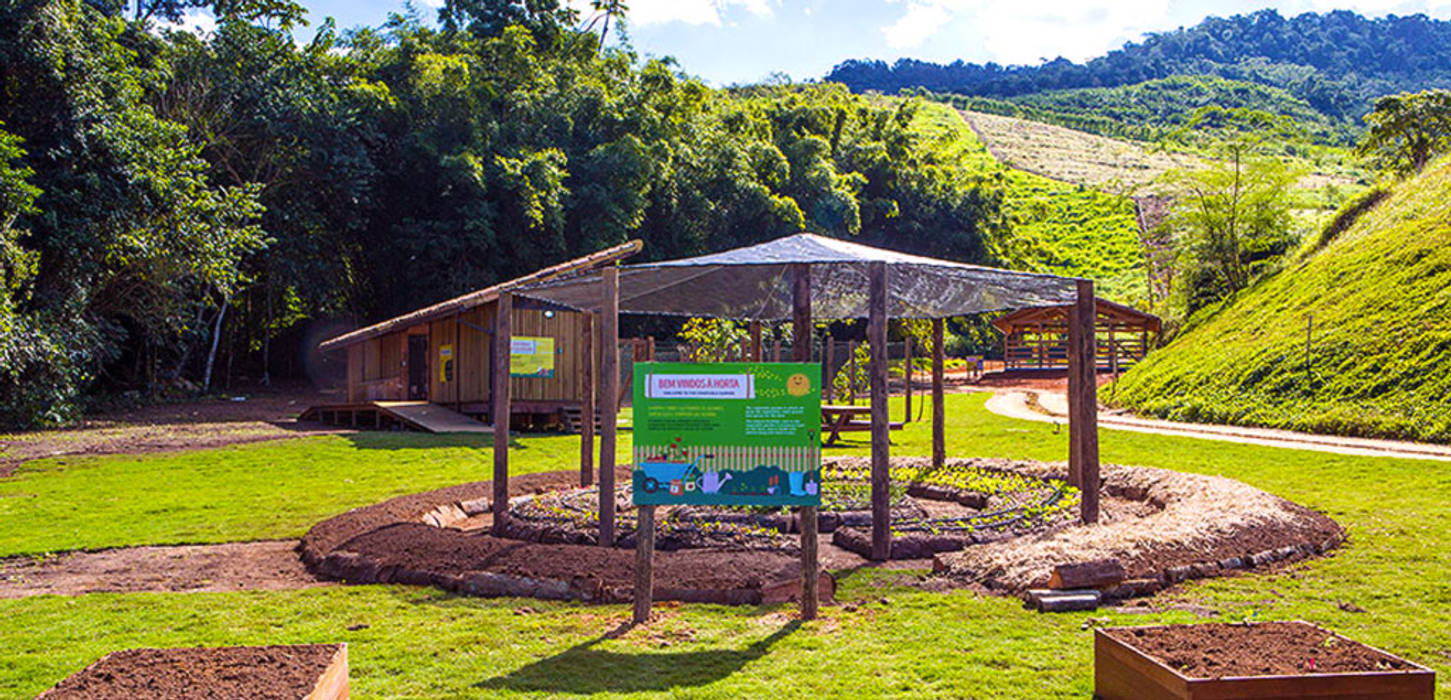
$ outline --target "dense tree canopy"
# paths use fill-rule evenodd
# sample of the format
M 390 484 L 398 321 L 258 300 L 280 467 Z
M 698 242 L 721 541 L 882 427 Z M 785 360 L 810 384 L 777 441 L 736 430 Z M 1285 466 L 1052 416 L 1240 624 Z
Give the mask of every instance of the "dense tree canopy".
M 327 22 L 305 46 L 290 34 L 300 15 L 294 3 L 266 0 L 207 4 L 220 22 L 207 36 L 158 29 L 157 23 L 196 5 L 184 1 L 134 6 L 78 0 L 54 0 L 0 8 L 0 328 L 0 422 L 25 425 L 65 420 L 90 392 L 185 390 L 229 377 L 294 371 L 310 324 L 327 319 L 375 320 L 634 237 L 646 239 L 648 256 L 672 258 L 806 230 L 973 262 L 992 262 L 1009 235 L 996 187 L 907 130 L 914 104 L 878 105 L 837 85 L 759 87 L 723 92 L 686 77 L 669 61 L 642 61 L 627 49 L 602 49 L 600 19 L 581 18 L 557 0 L 450 0 L 436 29 L 406 13 L 380 27 L 340 33 Z M 608 14 L 622 4 L 601 2 L 596 11 Z
M 1306 13 L 1288 19 L 1269 9 L 1228 18 L 1210 17 L 1194 27 L 1150 34 L 1147 38 L 1082 64 L 1061 58 L 1035 66 L 1008 66 L 955 62 L 945 65 L 904 58 L 890 65 L 882 61 L 850 60 L 836 66 L 826 79 L 846 83 L 855 91 L 876 90 L 893 94 L 903 88 L 925 88 L 931 91 L 1002 98 L 1063 89 L 1125 86 L 1176 75 L 1207 75 L 1280 87 L 1328 116 L 1351 122 L 1368 109 L 1373 98 L 1386 93 L 1427 86 L 1451 87 L 1451 22 L 1435 20 L 1421 14 L 1370 19 L 1353 12 Z

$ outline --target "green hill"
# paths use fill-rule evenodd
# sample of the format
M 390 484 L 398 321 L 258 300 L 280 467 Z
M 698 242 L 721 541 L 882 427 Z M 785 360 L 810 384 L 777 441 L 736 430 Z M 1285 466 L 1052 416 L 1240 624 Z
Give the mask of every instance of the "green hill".
M 1133 205 L 1128 198 L 1086 186 L 1053 179 L 1010 167 L 996 159 L 958 112 L 941 103 L 923 102 L 915 115 L 912 129 L 935 140 L 934 149 L 941 157 L 962 160 L 973 171 L 998 183 L 1004 190 L 1004 209 L 1012 220 L 1019 255 L 1037 271 L 1092 278 L 1099 282 L 1099 293 L 1120 302 L 1134 304 L 1143 303 L 1147 295 L 1138 225 Z
M 1117 403 L 1141 413 L 1180 420 L 1242 424 L 1371 437 L 1395 437 L 1443 442 L 1451 441 L 1451 159 L 1441 159 L 1417 177 L 1395 187 L 1391 195 L 1320 249 L 1253 287 L 1208 317 L 1197 317 L 1192 327 L 1124 376 L 1109 396 Z

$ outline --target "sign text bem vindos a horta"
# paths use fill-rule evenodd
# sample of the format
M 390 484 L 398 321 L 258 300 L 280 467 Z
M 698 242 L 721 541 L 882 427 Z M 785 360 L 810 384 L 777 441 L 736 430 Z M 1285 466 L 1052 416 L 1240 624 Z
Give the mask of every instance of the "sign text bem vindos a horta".
M 693 504 L 697 505 L 812 506 L 820 505 L 820 366 L 813 363 L 636 363 L 634 374 L 634 501 L 636 505 Z

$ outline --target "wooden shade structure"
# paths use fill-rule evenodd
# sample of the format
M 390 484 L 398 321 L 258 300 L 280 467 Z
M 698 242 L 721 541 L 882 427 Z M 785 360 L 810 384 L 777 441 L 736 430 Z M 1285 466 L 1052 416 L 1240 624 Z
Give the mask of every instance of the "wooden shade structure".
M 932 319 L 937 335 L 944 318 L 990 311 L 1040 307 L 1094 308 L 1093 283 L 1058 276 L 1012 271 L 910 255 L 810 234 L 799 234 L 763 243 L 694 258 L 612 267 L 521 287 L 515 294 L 601 315 L 601 384 L 617 382 L 613 316 L 622 313 L 726 318 L 751 322 L 791 320 L 795 326 L 798 358 L 809 358 L 812 319 L 866 318 L 874 357 L 871 378 L 872 412 L 873 556 L 884 560 L 890 553 L 890 514 L 888 504 L 889 443 L 887 405 L 886 331 L 888 318 Z M 1091 380 L 1093 347 L 1091 314 L 1074 311 L 1065 331 L 1072 341 L 1068 354 L 1088 380 L 1071 382 L 1069 403 L 1079 427 L 1071 431 L 1071 482 L 1085 491 L 1083 521 L 1097 520 L 1098 454 L 1096 436 L 1096 382 Z M 613 540 L 613 499 L 601 497 L 601 543 Z M 933 421 L 934 461 L 945 460 L 945 425 L 939 410 Z M 933 406 L 943 407 L 942 356 L 934 351 Z M 600 484 L 612 487 L 613 455 L 601 444 Z M 612 441 L 614 411 L 607 405 L 602 411 L 602 433 Z
M 1066 369 L 1069 364 L 1069 305 L 1019 309 L 993 320 L 992 325 L 1004 335 L 1003 344 L 1005 369 Z M 1141 361 L 1148 352 L 1151 337 L 1159 333 L 1162 324 L 1158 317 L 1102 298 L 1095 298 L 1095 363 L 1098 368 L 1115 372 Z

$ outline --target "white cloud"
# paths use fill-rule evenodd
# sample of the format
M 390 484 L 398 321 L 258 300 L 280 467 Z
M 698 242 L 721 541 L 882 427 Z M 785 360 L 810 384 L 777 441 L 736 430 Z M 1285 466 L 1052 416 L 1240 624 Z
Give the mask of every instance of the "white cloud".
M 759 17 L 770 17 L 773 13 L 773 6 L 777 0 L 629 0 L 628 20 L 632 26 L 639 27 L 676 22 L 695 25 L 709 24 L 721 25 L 721 14 L 737 6 Z
M 208 36 L 216 30 L 216 20 L 208 11 L 201 9 L 191 9 L 184 14 L 179 22 L 173 23 L 163 20 L 157 23 L 158 29 L 166 29 L 193 32 L 200 36 Z
M 1164 28 L 1169 14 L 1169 0 L 1037 0 L 1030 2 L 1019 0 L 909 0 L 904 14 L 893 24 L 883 28 L 887 44 L 893 48 L 904 49 L 917 47 L 944 33 L 971 35 L 996 62 L 1007 64 L 1032 64 L 1062 56 L 1075 60 L 1091 58 L 1149 31 Z
M 943 24 L 951 18 L 951 12 L 941 3 L 912 1 L 908 6 L 907 12 L 895 23 L 883 28 L 884 37 L 888 46 L 895 49 L 907 49 L 919 46 L 941 29 Z

